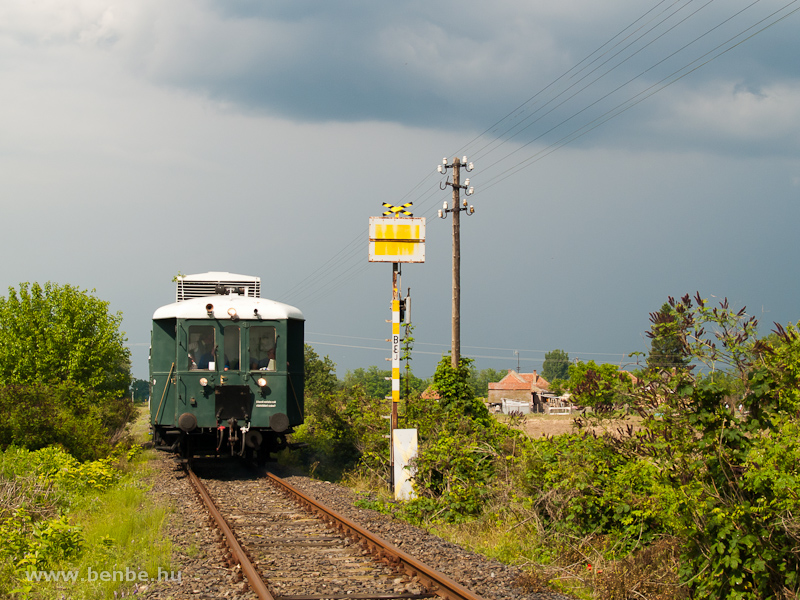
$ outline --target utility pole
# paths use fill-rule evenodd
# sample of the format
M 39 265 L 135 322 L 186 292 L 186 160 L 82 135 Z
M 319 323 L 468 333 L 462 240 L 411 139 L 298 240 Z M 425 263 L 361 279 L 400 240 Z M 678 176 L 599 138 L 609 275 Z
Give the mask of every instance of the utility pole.
M 443 187 L 440 183 L 440 189 L 444 190 L 447 186 L 451 186 L 453 191 L 452 208 L 448 208 L 448 203 L 444 202 L 443 207 L 438 213 L 440 218 L 446 218 L 447 213 L 452 213 L 453 231 L 452 272 L 452 315 L 451 338 L 451 365 L 454 370 L 458 368 L 460 360 L 460 212 L 464 210 L 469 217 L 474 213 L 474 206 L 467 206 L 466 198 L 461 203 L 460 192 L 464 188 L 466 197 L 472 195 L 474 188 L 470 187 L 468 177 L 463 186 L 460 182 L 460 172 L 462 165 L 468 172 L 473 170 L 473 163 L 467 163 L 467 157 L 463 156 L 463 162 L 456 156 L 449 165 L 446 156 L 438 167 L 438 171 L 443 174 L 451 167 L 453 171 L 453 182 L 446 181 Z

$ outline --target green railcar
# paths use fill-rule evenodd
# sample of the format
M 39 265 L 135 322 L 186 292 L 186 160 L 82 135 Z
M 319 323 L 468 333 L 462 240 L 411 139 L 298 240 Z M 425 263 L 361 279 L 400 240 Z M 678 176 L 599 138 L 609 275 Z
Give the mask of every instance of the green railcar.
M 262 460 L 287 445 L 287 437 L 304 419 L 304 317 L 297 308 L 260 297 L 260 278 L 212 271 L 211 273 L 179 276 L 176 302 L 160 307 L 153 315 L 150 357 L 150 422 L 155 446 L 179 452 L 187 458 L 198 454 L 234 454 Z

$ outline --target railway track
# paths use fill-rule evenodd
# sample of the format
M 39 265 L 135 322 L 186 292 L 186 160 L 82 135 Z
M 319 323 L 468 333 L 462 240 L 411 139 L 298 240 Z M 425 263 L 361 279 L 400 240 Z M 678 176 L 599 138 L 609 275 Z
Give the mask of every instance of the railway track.
M 449 600 L 483 600 L 466 588 L 341 515 L 323 505 L 274 475 L 229 478 L 209 477 L 204 481 L 187 466 L 187 475 L 230 549 L 229 562 L 238 565 L 252 592 L 263 600 L 312 600 L 350 598 L 361 600 L 420 600 L 424 598 L 440 597 Z

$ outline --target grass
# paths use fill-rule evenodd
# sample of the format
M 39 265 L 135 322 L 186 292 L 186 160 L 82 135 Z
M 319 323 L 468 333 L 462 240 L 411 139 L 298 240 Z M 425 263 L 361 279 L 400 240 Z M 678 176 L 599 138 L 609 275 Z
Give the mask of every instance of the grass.
M 489 558 L 519 568 L 524 574 L 517 583 L 523 588 L 533 593 L 556 590 L 583 599 L 594 598 L 591 585 L 581 579 L 580 567 L 571 569 L 561 566 L 553 549 L 546 544 L 534 527 L 527 524 L 517 526 L 487 518 L 460 524 L 436 524 L 427 528 L 434 534 L 446 540 Z
M 63 572 L 59 581 L 28 581 L 31 577 L 19 572 L 17 590 L 11 597 L 47 600 L 60 600 L 64 598 L 79 600 L 109 599 L 131 594 L 136 583 L 141 586 L 147 580 L 158 579 L 159 571 L 170 572 L 171 543 L 162 533 L 168 514 L 167 508 L 156 505 L 148 495 L 149 487 L 148 481 L 153 472 L 150 462 L 156 458 L 156 451 L 143 451 L 130 460 L 121 459 L 119 466 L 124 472 L 118 481 L 102 492 L 91 490 L 72 500 L 68 516 L 70 524 L 80 526 L 83 541 L 82 550 L 77 558 L 48 563 L 44 570 L 45 574 Z M 145 407 L 130 431 L 140 443 L 147 433 L 147 412 Z
M 119 580 L 130 579 L 135 574 L 134 581 L 139 579 L 139 574 L 145 572 L 148 579 L 157 579 L 159 568 L 169 571 L 171 550 L 170 542 L 162 537 L 162 527 L 167 515 L 165 508 L 154 506 L 147 496 L 147 488 L 141 482 L 150 472 L 145 458 L 113 488 L 97 497 L 89 499 L 74 512 L 74 521 L 82 526 L 85 543 L 80 559 L 51 566 L 53 570 L 77 571 L 76 582 L 34 583 L 31 589 L 31 598 L 59 599 L 65 596 L 77 600 L 107 598 L 115 598 L 114 593 L 133 589 L 133 582 Z M 102 581 L 104 572 L 117 581 Z
M 506 564 L 518 567 L 524 574 L 517 583 L 531 593 L 555 590 L 582 599 L 624 600 L 635 597 L 656 600 L 678 600 L 687 598 L 687 589 L 680 584 L 677 574 L 681 543 L 675 538 L 664 537 L 622 559 L 610 558 L 607 538 L 590 536 L 580 539 L 563 536 L 544 539 L 531 522 L 520 521 L 515 525 L 485 518 L 457 525 L 437 524 L 427 528 L 434 534 L 460 546 Z

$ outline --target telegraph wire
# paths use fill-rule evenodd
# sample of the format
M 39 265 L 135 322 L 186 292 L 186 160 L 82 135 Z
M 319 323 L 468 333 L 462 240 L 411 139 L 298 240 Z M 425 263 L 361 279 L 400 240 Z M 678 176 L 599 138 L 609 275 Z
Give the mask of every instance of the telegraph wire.
M 737 12 L 706 32 L 694 39 L 666 57 L 660 60 L 620 85 L 562 121 L 488 166 L 483 169 L 488 170 L 499 163 L 504 161 L 510 157 L 568 122 L 592 107 L 596 105 L 652 70 L 678 54 L 690 46 L 733 19 L 759 2 L 761 0 L 754 0 L 751 4 Z M 626 61 L 639 52 L 676 27 L 695 15 L 714 0 L 708 2 L 650 42 L 622 61 L 582 88 L 554 107 L 549 111 L 528 125 L 522 130 L 518 131 L 515 136 L 523 131 L 542 118 L 567 102 L 596 83 Z M 488 182 L 481 187 L 485 191 L 488 187 Z M 678 72 L 687 67 L 685 66 L 675 72 Z M 574 86 L 569 87 L 562 94 L 572 88 Z M 556 149 L 562 146 L 556 144 Z M 545 156 L 549 155 L 552 152 L 547 152 Z M 565 136 L 560 141 L 570 136 Z M 555 97 L 558 98 L 561 94 Z
M 363 238 L 361 234 L 352 240 L 347 246 L 334 257 L 332 257 L 314 272 L 288 291 L 287 294 L 298 294 L 303 297 L 302 292 L 307 288 L 311 286 L 317 286 L 322 287 L 320 282 L 313 276 L 325 269 L 326 266 L 330 264 L 344 252 L 349 248 L 360 243 Z M 588 60 L 592 55 L 596 53 L 622 34 L 662 4 L 666 0 L 661 0 L 656 5 L 637 19 L 630 25 L 614 36 L 607 42 L 602 45 L 596 50 L 588 55 L 584 59 L 567 71 L 564 74 L 524 103 L 521 107 L 528 103 L 543 92 L 551 87 L 557 82 L 567 76 L 573 71 Z M 422 200 L 420 208 L 424 209 L 425 205 L 432 200 L 434 196 L 439 196 L 438 186 L 431 186 Z M 424 184 L 434 172 L 425 177 L 415 186 L 401 198 L 404 200 L 410 196 Z M 435 209 L 429 210 L 427 214 L 435 214 Z M 674 6 L 681 1 L 677 0 L 669 6 Z M 340 268 L 341 261 L 336 263 L 336 268 Z M 345 258 L 352 256 L 353 252 L 349 252 Z M 498 121 L 499 125 L 505 118 Z M 518 112 L 519 108 L 511 113 Z M 640 31 L 643 26 L 635 31 Z M 479 136 L 475 139 L 478 139 L 482 136 Z M 502 143 L 505 143 L 509 140 L 506 140 Z M 662 11 L 662 14 L 666 11 Z M 421 203 L 417 201 L 419 205 Z M 552 101 L 551 99 L 548 103 Z
M 543 109 L 583 81 L 588 77 L 664 23 L 672 16 L 690 4 L 694 0 L 689 0 L 688 2 L 650 28 L 609 58 L 551 98 L 518 123 L 510 127 L 503 132 L 502 136 L 506 136 L 511 130 L 518 129 L 512 136 L 499 138 L 503 140 L 488 152 L 493 151 L 512 140 L 517 136 L 579 94 L 595 84 L 643 50 L 690 18 L 715 0 L 710 0 L 696 11 L 677 23 L 649 42 L 610 68 L 601 75 L 571 95 L 537 118 L 520 128 L 521 124 L 531 119 Z M 498 140 L 496 139 L 478 150 L 475 159 L 479 160 L 486 154 L 480 154 L 485 148 Z M 570 77 L 574 77 L 586 68 L 607 54 L 606 52 Z M 675 1 L 670 7 L 675 6 L 679 1 Z M 563 75 L 556 80 L 557 81 L 564 77 Z M 642 28 L 638 28 L 635 33 Z
M 578 68 L 605 47 L 644 18 L 667 0 L 661 0 L 654 6 L 591 53 L 522 104 L 513 111 L 498 121 L 483 133 L 474 138 L 473 142 L 480 139 L 488 132 L 495 128 L 501 123 L 518 112 L 529 103 L 555 85 L 559 81 Z M 332 264 L 337 267 L 341 264 L 339 258 L 349 248 L 362 242 L 364 234 L 359 234 L 350 241 L 345 247 L 310 274 L 284 293 L 282 297 L 303 296 L 302 294 L 308 287 L 321 285 L 315 276 Z M 437 177 L 433 171 L 424 177 L 400 199 L 404 200 L 412 195 L 432 176 Z M 432 185 L 422 200 L 423 205 L 428 203 L 434 196 L 438 196 L 439 189 Z M 428 212 L 431 217 L 435 213 L 435 209 Z M 670 6 L 678 4 L 681 0 L 676 0 Z M 510 130 L 506 130 L 502 135 L 506 134 Z M 348 253 L 347 257 L 352 256 L 352 253 Z M 633 33 L 639 31 L 643 25 Z M 501 143 L 507 143 L 507 139 Z
M 571 132 L 532 156 L 509 168 L 487 181 L 480 189 L 485 191 L 501 181 L 551 154 L 565 145 L 586 134 L 637 105 L 655 94 L 713 61 L 755 36 L 799 11 L 800 7 L 796 8 L 743 39 L 704 61 L 702 60 L 724 46 L 800 0 L 793 0 L 787 4 L 750 27 L 740 32 L 688 64 L 684 66 L 589 122 L 580 128 Z M 560 126 L 563 122 L 547 132 L 548 133 Z M 532 140 L 524 146 L 528 146 L 536 140 Z M 490 166 L 500 164 L 498 160 Z
M 675 70 L 667 76 L 584 124 L 567 133 L 551 144 L 488 179 L 477 191 L 483 192 L 516 173 L 581 137 L 750 39 L 795 13 L 798 9 L 793 10 L 704 61 L 709 56 L 799 1 L 794 0 L 694 60 Z M 588 60 L 665 2 L 661 1 L 611 39 L 489 128 L 461 148 L 459 154 L 485 136 L 487 132 L 495 131 L 504 121 L 515 120 L 519 121 L 504 131 L 502 137 L 520 126 L 567 91 L 562 91 L 523 119 L 525 107 L 566 77 L 574 78 L 658 19 L 658 23 L 648 29 L 648 34 L 692 1 L 672 10 L 679 4 L 678 0 L 586 64 Z M 349 260 L 356 260 L 354 247 L 363 243 L 364 233 L 357 236 L 340 251 L 286 293 L 301 297 L 316 299 L 329 293 L 327 279 L 333 277 L 337 279 L 336 289 L 347 283 L 346 276 L 355 277 L 370 267 L 366 265 L 355 273 L 355 267 L 348 268 L 342 273 Z M 619 86 L 585 106 L 535 138 L 482 169 L 486 173 L 543 137 L 569 122 L 727 23 L 761 1 L 755 1 Z M 437 203 L 432 202 L 441 194 L 437 185 L 426 186 L 427 181 L 438 178 L 434 171 L 425 176 L 403 196 L 403 200 L 412 197 L 420 210 L 431 216 L 435 214 Z M 655 41 L 651 41 L 608 70 L 552 109 L 548 114 L 601 80 L 605 76 Z M 488 156 L 511 139 L 496 138 L 478 149 L 481 157 Z M 695 15 L 714 0 L 710 0 L 702 6 L 658 36 L 658 40 Z M 622 50 L 579 79 L 578 83 L 620 54 Z M 632 42 L 624 46 L 626 50 L 646 34 L 641 34 Z M 511 137 L 518 135 L 533 124 L 529 123 Z M 325 275 L 315 278 L 323 270 Z M 494 143 L 495 148 L 485 149 Z M 574 82 L 567 90 L 574 88 Z
M 470 353 L 468 357 L 474 359 L 501 360 L 515 360 L 533 363 L 542 363 L 546 360 L 555 364 L 572 364 L 577 361 L 583 362 L 578 357 L 566 361 L 562 360 L 548 359 L 544 357 L 532 357 L 504 355 L 504 356 L 476 354 Z M 574 353 L 581 356 L 601 356 L 614 357 L 614 360 L 600 360 L 599 364 L 612 364 L 621 368 L 627 366 L 637 366 L 643 368 L 647 365 L 637 362 L 624 362 L 631 357 L 628 353 L 609 352 L 607 353 Z M 376 351 L 385 355 L 389 353 L 385 347 L 379 347 L 306 340 L 306 343 L 312 346 L 330 346 L 334 347 Z M 431 356 L 446 356 L 447 353 L 414 349 L 413 354 Z M 661 355 L 661 358 L 686 358 L 682 355 Z
M 546 148 L 538 152 L 524 161 L 507 169 L 484 184 L 478 191 L 485 191 L 493 184 L 494 180 L 500 178 L 505 174 L 514 174 L 520 169 L 516 168 L 525 163 L 539 162 L 538 160 L 550 154 L 564 145 L 571 142 L 606 122 L 615 116 L 614 112 L 621 108 L 618 114 L 667 87 L 675 81 L 664 84 L 665 81 L 700 61 L 709 54 L 747 32 L 780 12 L 795 2 L 791 2 L 767 17 L 766 17 L 754 25 L 738 33 L 699 58 L 685 65 L 657 83 L 616 106 L 599 117 L 597 117 L 588 123 L 564 136 L 557 141 Z M 665 58 L 660 60 L 629 80 L 624 84 L 616 88 L 572 115 L 525 144 L 498 160 L 488 166 L 483 168 L 484 171 L 488 171 L 493 167 L 502 162 L 544 136 L 573 119 L 577 116 L 627 85 L 679 53 L 688 47 L 738 16 L 759 2 L 761 0 L 756 0 L 732 15 L 682 47 Z M 796 12 L 792 12 L 771 23 L 754 34 L 739 42 L 711 59 L 704 62 L 683 74 L 681 78 L 700 68 L 709 62 L 751 38 L 761 32 L 765 29 L 774 25 Z M 694 15 L 711 3 L 707 3 L 677 24 L 672 26 L 668 31 L 670 31 Z M 602 78 L 602 76 L 578 91 L 584 91 Z M 655 92 L 649 93 L 645 93 L 656 87 Z M 605 75 L 618 66 L 606 71 Z M 635 99 L 645 94 L 639 101 Z M 631 103 L 631 106 L 625 107 L 626 103 Z M 664 32 L 658 37 L 661 37 L 668 32 Z M 569 99 L 573 98 L 577 93 L 572 95 Z M 543 108 L 541 106 L 534 114 Z M 566 101 L 557 105 L 562 106 Z M 604 118 L 611 114 L 611 118 Z M 501 145 L 509 140 L 504 140 Z M 526 129 L 531 125 L 530 124 L 524 128 Z M 646 45 L 650 45 L 654 40 Z M 562 91 L 556 98 L 562 94 Z M 637 53 L 642 49 L 638 49 Z
M 478 350 L 502 351 L 545 355 L 553 350 L 537 350 L 513 348 L 462 345 L 462 348 Z M 314 332 L 306 332 L 310 336 L 333 337 L 339 339 L 346 339 L 359 340 L 367 342 L 385 342 L 385 339 Z M 386 347 L 376 347 L 351 344 L 328 342 L 316 342 L 306 341 L 310 344 L 328 345 L 347 348 L 376 350 L 388 354 Z M 415 349 L 418 346 L 427 346 L 440 347 L 447 350 L 451 344 L 415 341 L 414 344 L 415 348 L 414 353 L 445 356 L 446 352 L 423 351 Z M 616 352 L 584 352 L 564 350 L 568 355 L 581 356 L 598 356 L 628 357 L 628 354 Z M 505 359 L 511 356 L 480 356 L 470 354 L 470 357 Z M 520 357 L 521 360 L 536 361 L 543 361 L 545 357 Z M 573 362 L 573 358 L 566 362 Z
M 573 77 L 577 75 L 603 57 L 622 43 L 638 32 L 647 25 L 653 22 L 658 17 L 655 17 L 632 32 L 611 48 L 596 58 L 587 65 L 578 70 Z M 682 0 L 675 0 L 669 7 L 663 10 L 660 14 L 661 16 L 671 8 L 678 4 Z M 676 14 L 694 0 L 689 0 L 684 6 L 679 8 L 672 14 Z M 656 25 L 659 25 L 668 19 L 670 15 L 664 18 Z M 660 3 L 648 11 L 648 14 L 657 8 Z
M 468 151 L 472 144 L 482 139 L 489 133 L 494 133 L 497 127 L 506 120 L 513 118 L 527 105 L 551 88 L 555 86 L 560 80 L 568 76 L 573 71 L 577 69 L 585 62 L 622 34 L 648 15 L 667 0 L 660 0 L 658 3 L 633 22 L 607 41 L 593 51 L 576 64 L 503 117 L 459 149 L 455 154 L 458 155 Z M 482 147 L 472 153 L 479 153 L 484 149 L 502 137 L 495 137 Z M 674 0 L 673 5 L 681 1 L 682 0 Z M 504 136 L 510 129 L 499 135 Z
M 346 276 L 351 273 L 355 274 L 359 274 L 369 268 L 370 264 L 365 261 L 354 262 L 342 275 L 333 274 L 329 275 L 335 279 L 332 283 L 325 283 L 324 287 L 320 282 L 320 288 L 310 290 L 300 295 L 293 301 L 299 303 L 304 303 L 311 304 L 321 298 L 330 294 L 350 281 Z M 358 273 L 353 273 L 357 269 Z
M 316 282 L 314 276 L 332 263 L 339 264 L 338 258 L 349 248 L 359 241 L 364 239 L 360 237 L 355 238 L 336 254 L 332 256 L 309 275 L 284 292 L 281 297 L 287 297 L 294 293 L 297 293 Z

